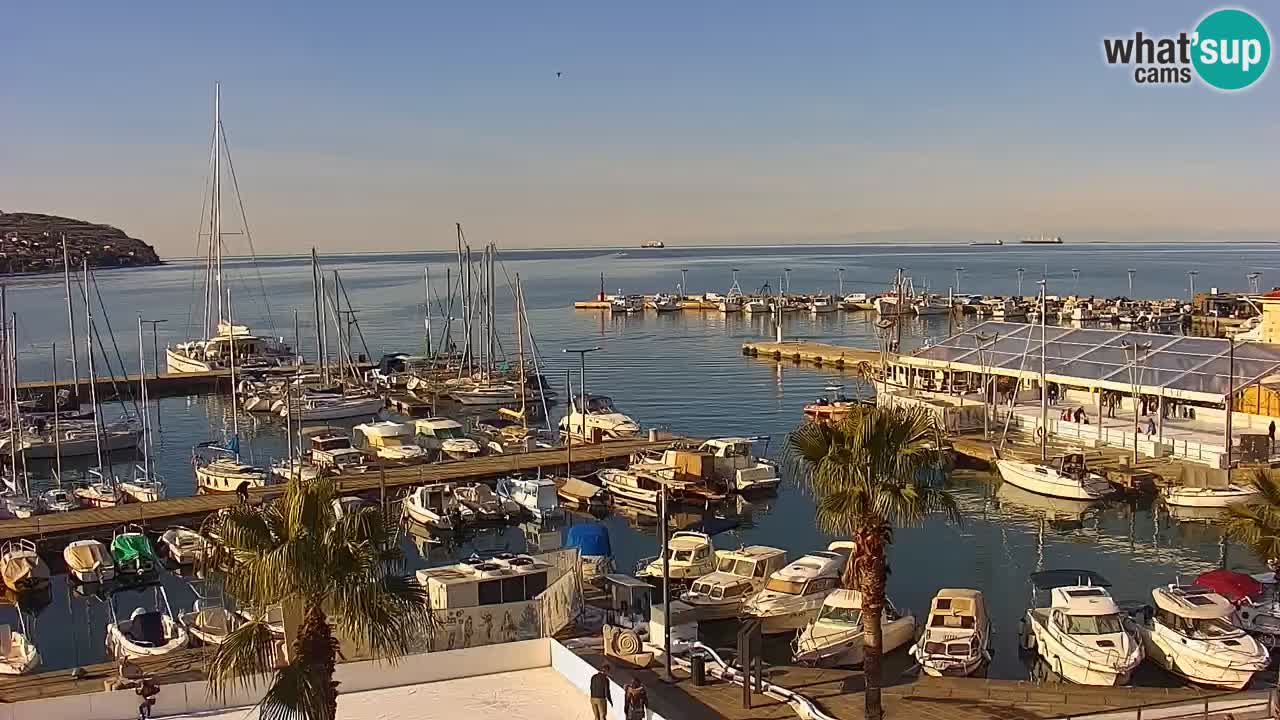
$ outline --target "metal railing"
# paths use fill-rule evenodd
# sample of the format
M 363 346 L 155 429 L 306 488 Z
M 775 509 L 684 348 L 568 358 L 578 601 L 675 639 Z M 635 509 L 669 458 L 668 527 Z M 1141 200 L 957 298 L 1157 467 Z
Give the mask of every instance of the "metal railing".
M 1270 691 L 1249 691 L 1205 696 L 1198 699 L 1172 700 L 1129 707 L 1066 714 L 1058 716 L 1059 720 L 1223 720 L 1228 717 L 1238 720 L 1260 720 L 1273 717 L 1270 711 Z

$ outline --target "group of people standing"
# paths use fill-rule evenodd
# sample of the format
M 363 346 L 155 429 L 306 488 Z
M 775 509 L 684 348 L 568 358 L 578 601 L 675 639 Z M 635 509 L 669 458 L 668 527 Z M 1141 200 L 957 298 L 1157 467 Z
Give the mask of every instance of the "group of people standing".
M 594 720 L 606 720 L 612 701 L 610 689 L 611 683 L 609 675 L 610 666 L 605 663 L 590 680 L 590 700 Z M 624 688 L 624 705 L 623 710 L 625 720 L 646 720 L 649 708 L 648 704 L 647 691 L 637 678 L 633 676 L 629 683 Z

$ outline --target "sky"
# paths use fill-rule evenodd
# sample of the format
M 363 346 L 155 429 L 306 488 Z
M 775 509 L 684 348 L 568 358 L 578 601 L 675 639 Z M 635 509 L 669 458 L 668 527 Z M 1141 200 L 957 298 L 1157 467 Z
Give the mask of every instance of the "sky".
M 626 246 L 657 238 L 670 245 L 983 239 L 1049 233 L 1076 240 L 1280 239 L 1280 76 L 1275 68 L 1245 93 L 1224 94 L 1202 86 L 1138 86 L 1130 70 L 1104 64 L 1102 38 L 1187 31 L 1216 4 L 1177 2 L 703 2 L 253 2 L 231 0 L 210 5 L 164 2 L 8 2 L 0 68 L 0 210 L 56 213 L 117 225 L 170 257 L 195 255 L 208 167 L 214 81 L 222 83 L 223 119 L 256 252 L 426 250 L 452 248 L 456 221 L 473 241 L 509 247 Z M 1276 39 L 1280 8 L 1261 4 L 1257 9 Z M 243 235 L 226 239 L 233 254 Z

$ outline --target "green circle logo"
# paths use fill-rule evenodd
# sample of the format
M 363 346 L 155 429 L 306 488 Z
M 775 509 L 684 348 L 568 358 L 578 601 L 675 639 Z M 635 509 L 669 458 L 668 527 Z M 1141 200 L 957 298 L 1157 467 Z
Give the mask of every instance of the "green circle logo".
M 1192 60 L 1198 74 L 1203 81 L 1215 88 L 1228 91 L 1240 90 L 1253 84 L 1265 73 L 1270 57 L 1270 38 L 1264 25 L 1250 13 L 1237 9 L 1220 9 L 1206 16 L 1197 26 L 1193 38 L 1194 47 Z

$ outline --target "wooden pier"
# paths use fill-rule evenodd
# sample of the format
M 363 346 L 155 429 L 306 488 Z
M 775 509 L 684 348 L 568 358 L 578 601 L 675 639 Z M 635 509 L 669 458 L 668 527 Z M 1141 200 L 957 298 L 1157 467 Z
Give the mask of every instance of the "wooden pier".
M 823 367 L 829 366 L 838 369 L 852 369 L 863 363 L 875 364 L 881 360 L 879 351 L 807 341 L 753 341 L 742 344 L 742 355 L 798 363 L 805 363 Z
M 154 531 L 174 525 L 198 526 L 207 515 L 238 503 L 236 493 L 213 493 L 167 499 L 151 503 L 132 503 L 107 508 L 87 509 L 0 521 L 0 542 L 24 537 L 50 546 L 76 539 L 91 537 L 109 539 L 113 531 L 121 525 L 135 523 Z M 550 472 L 563 471 L 567 452 L 562 448 L 511 454 L 492 455 L 454 462 L 368 469 L 364 472 L 343 474 L 338 477 L 338 490 L 343 495 L 376 493 L 385 488 L 388 493 L 405 487 L 429 483 L 469 481 L 494 478 L 514 473 L 544 469 Z M 574 467 L 612 463 L 628 459 L 633 453 L 669 447 L 672 441 L 627 440 L 573 446 L 571 456 Z M 282 485 L 251 489 L 251 500 L 258 501 L 280 494 Z
M 229 391 L 231 374 L 229 370 L 171 374 L 165 373 L 146 375 L 148 393 L 151 398 L 174 397 L 213 393 L 222 390 Z M 139 396 L 139 375 L 132 374 L 125 377 L 106 378 L 100 376 L 95 384 L 100 401 Z M 51 392 L 54 384 L 47 380 L 18 383 L 19 396 L 30 397 Z M 268 371 L 268 375 L 280 376 L 318 372 L 318 367 L 311 364 Z M 79 383 L 81 399 L 89 396 L 89 379 L 81 378 Z M 69 389 L 75 387 L 71 379 L 61 379 L 57 386 L 61 389 Z M 371 367 L 370 363 L 359 363 L 355 366 L 362 371 Z M 238 376 L 246 376 L 250 373 L 239 372 Z

